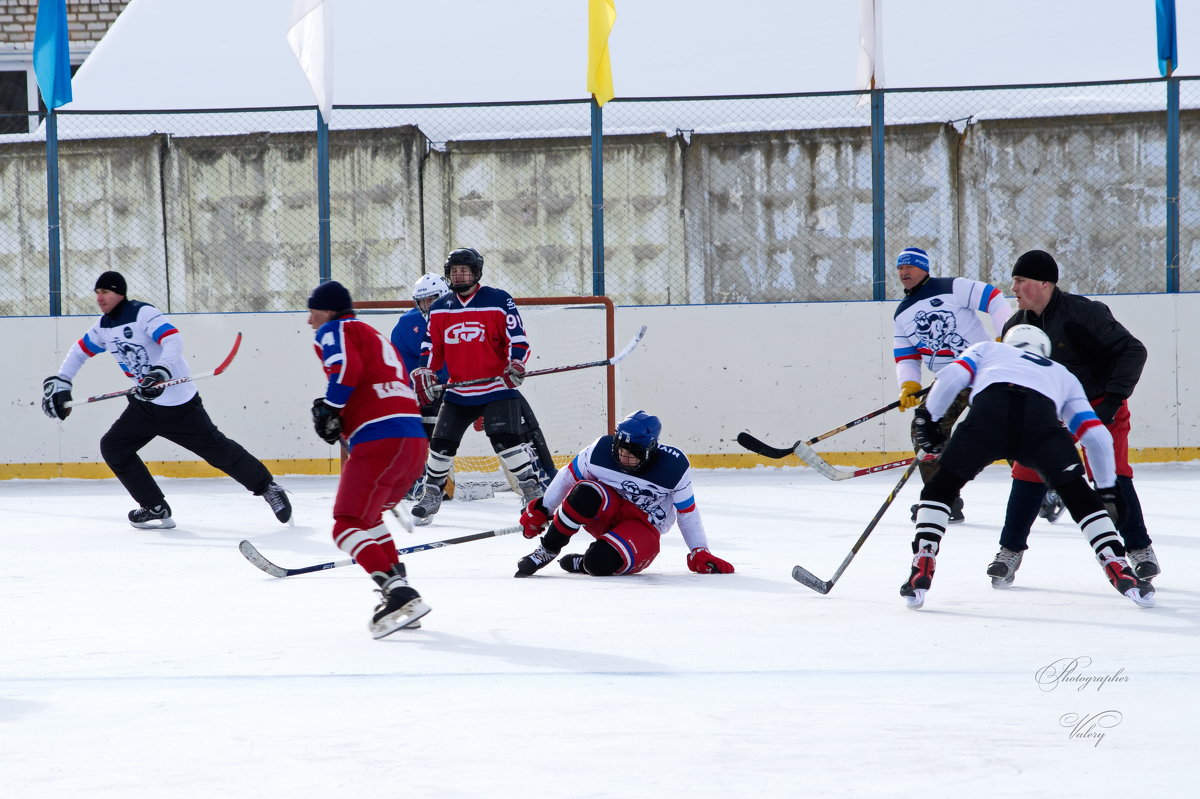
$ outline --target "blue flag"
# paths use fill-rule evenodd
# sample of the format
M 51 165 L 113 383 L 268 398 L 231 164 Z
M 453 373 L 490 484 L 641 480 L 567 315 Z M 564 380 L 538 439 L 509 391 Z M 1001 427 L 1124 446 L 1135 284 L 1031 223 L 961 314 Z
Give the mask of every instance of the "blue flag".
M 1178 64 L 1175 0 L 1156 0 L 1157 45 L 1160 75 L 1167 78 L 1177 68 Z
M 70 61 L 66 0 L 39 0 L 33 51 L 33 63 L 38 85 L 47 108 L 54 109 L 72 100 Z

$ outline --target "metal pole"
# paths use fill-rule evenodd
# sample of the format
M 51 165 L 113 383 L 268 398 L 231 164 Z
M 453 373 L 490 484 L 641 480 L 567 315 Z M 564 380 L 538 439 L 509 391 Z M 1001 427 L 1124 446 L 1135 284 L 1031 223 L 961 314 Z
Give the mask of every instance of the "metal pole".
M 49 256 L 48 260 L 49 280 L 49 312 L 51 316 L 61 316 L 61 238 L 57 121 L 55 110 L 49 109 L 46 118 L 46 161 L 47 191 L 48 233 Z
M 332 279 L 331 258 L 329 148 L 329 132 L 327 123 L 318 108 L 317 115 L 317 170 L 318 192 L 319 254 L 319 282 L 323 283 Z
M 882 301 L 886 298 L 885 281 L 887 276 L 885 230 L 884 184 L 884 98 L 882 90 L 871 89 L 871 163 L 872 185 L 872 230 L 873 300 Z
M 591 103 L 591 134 L 592 252 L 593 265 L 592 280 L 592 292 L 594 296 L 601 296 L 605 294 L 603 185 L 602 142 L 602 109 L 593 96 Z
M 1180 134 L 1179 79 L 1174 77 L 1168 77 L 1167 82 L 1166 192 L 1166 293 L 1180 293 L 1179 271 L 1179 252 Z

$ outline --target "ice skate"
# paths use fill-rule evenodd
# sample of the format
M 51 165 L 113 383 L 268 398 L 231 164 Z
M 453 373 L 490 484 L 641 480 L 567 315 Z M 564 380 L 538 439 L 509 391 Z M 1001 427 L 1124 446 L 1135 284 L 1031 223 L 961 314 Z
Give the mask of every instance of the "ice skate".
M 1125 558 L 1105 555 L 1102 560 L 1102 567 L 1111 584 L 1121 593 L 1126 596 L 1140 607 L 1155 607 L 1154 590 L 1152 584 L 1145 580 L 1139 579 L 1130 568 Z
M 419 502 L 413 506 L 410 512 L 413 517 L 415 525 L 420 526 L 428 525 L 432 521 L 432 517 L 438 512 L 443 500 L 443 486 L 430 482 L 426 482 L 424 493 Z
M 1148 545 L 1144 548 L 1127 550 L 1127 557 L 1132 569 L 1138 578 L 1149 581 L 1160 574 L 1160 568 L 1152 547 Z
M 151 508 L 140 507 L 129 512 L 128 519 L 133 527 L 141 529 L 166 529 L 175 528 L 176 525 L 171 517 L 171 511 L 167 503 L 163 502 Z
M 916 610 L 922 608 L 927 591 L 930 587 L 936 564 L 936 557 L 932 545 L 928 542 L 922 542 L 913 559 L 910 577 L 900 588 L 900 594 L 904 599 L 908 608 Z
M 544 494 L 544 489 L 537 477 L 536 474 L 531 474 L 527 479 L 518 479 L 518 485 L 521 492 L 521 497 L 522 509 L 535 499 L 541 498 Z
M 379 590 L 382 596 L 379 604 L 376 608 L 369 629 L 375 639 L 383 638 L 401 629 L 415 629 L 420 627 L 420 619 L 432 610 L 421 598 L 417 591 L 408 585 L 403 564 L 399 564 L 393 569 L 394 573 L 383 582 Z
M 561 568 L 568 573 L 586 573 L 583 567 L 584 554 L 570 554 L 563 557 L 559 562 Z
M 1065 506 L 1061 498 L 1055 490 L 1048 490 L 1043 499 L 1039 516 L 1052 523 L 1056 522 L 1065 510 Z
M 554 560 L 558 556 L 559 552 L 546 549 L 544 546 L 540 545 L 535 551 L 521 559 L 518 563 L 517 567 L 517 571 L 514 576 L 519 578 L 530 576 Z
M 1002 547 L 996 555 L 992 563 L 988 566 L 986 571 L 991 580 L 993 589 L 1001 590 L 1011 587 L 1015 579 L 1015 574 L 1023 559 L 1023 551 L 1013 551 Z
M 284 489 L 275 482 L 271 482 L 267 488 L 260 494 L 268 504 L 280 523 L 288 523 L 292 517 L 292 507 Z

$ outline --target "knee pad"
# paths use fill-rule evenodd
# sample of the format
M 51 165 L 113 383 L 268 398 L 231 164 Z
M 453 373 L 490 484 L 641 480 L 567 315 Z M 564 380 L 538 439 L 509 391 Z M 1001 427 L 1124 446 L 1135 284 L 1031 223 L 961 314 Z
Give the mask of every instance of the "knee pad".
M 594 541 L 585 552 L 582 565 L 587 573 L 594 576 L 610 576 L 615 574 L 623 568 L 623 561 L 621 555 L 608 543 L 601 541 Z
M 603 502 L 603 496 L 600 489 L 593 483 L 585 481 L 576 484 L 568 494 L 563 504 L 569 507 L 575 517 L 582 519 L 590 519 L 595 517 L 599 511 Z

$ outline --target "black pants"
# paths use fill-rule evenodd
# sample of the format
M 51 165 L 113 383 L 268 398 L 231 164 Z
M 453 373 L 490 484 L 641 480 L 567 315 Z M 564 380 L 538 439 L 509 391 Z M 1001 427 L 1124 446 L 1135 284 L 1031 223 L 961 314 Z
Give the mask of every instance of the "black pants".
M 156 437 L 162 437 L 201 457 L 210 465 L 224 472 L 255 494 L 262 493 L 273 480 L 269 470 L 238 443 L 228 438 L 214 425 L 203 406 L 200 396 L 196 396 L 179 406 L 163 406 L 130 398 L 126 409 L 102 438 L 100 443 L 102 455 L 106 463 L 136 502 L 143 507 L 152 507 L 163 502 L 163 494 L 137 452 Z

